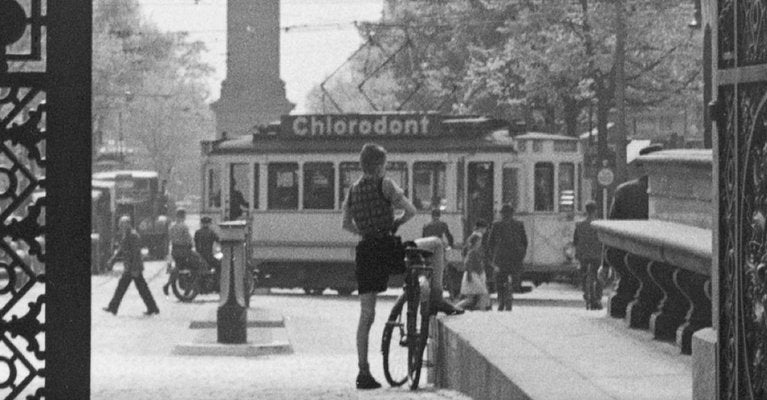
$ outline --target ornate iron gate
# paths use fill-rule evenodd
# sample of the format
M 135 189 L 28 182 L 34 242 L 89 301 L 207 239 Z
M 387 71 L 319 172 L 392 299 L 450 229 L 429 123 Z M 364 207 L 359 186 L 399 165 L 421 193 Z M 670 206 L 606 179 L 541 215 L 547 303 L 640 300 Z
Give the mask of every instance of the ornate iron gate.
M 38 399 L 43 395 L 44 379 L 44 316 L 41 312 L 45 304 L 45 241 L 44 228 L 46 196 L 43 184 L 45 176 L 46 94 L 45 7 L 41 0 L 14 1 L 0 0 L 0 218 L 0 369 L 8 373 L 0 376 L 0 396 L 9 399 L 25 397 Z
M 718 100 L 712 107 L 712 115 L 718 126 L 719 218 L 719 390 L 721 399 L 763 399 L 767 397 L 767 288 L 767 0 L 718 0 L 717 4 L 718 28 L 718 51 L 717 68 Z

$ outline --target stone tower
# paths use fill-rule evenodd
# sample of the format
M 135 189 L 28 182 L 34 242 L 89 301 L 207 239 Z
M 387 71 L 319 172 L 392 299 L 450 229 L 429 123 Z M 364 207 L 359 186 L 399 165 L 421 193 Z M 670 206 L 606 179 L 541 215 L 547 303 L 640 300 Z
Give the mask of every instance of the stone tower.
M 289 113 L 295 106 L 286 99 L 284 83 L 280 78 L 279 71 L 280 50 L 279 46 L 280 34 L 279 24 L 280 18 L 280 5 L 278 0 L 227 0 L 227 77 L 222 83 L 220 99 L 211 105 L 216 117 L 216 136 L 220 138 L 224 131 L 231 137 L 246 134 L 255 126 L 277 120 L 281 115 Z

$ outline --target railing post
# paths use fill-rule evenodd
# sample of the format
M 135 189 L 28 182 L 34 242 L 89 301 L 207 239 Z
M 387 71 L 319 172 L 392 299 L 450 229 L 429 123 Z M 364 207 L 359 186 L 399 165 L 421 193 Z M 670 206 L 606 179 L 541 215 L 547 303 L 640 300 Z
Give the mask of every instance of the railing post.
M 689 307 L 688 301 L 680 291 L 678 287 L 674 284 L 674 280 L 680 269 L 669 264 L 658 262 L 654 262 L 650 268 L 651 276 L 663 292 L 663 297 L 659 303 L 657 311 L 652 314 L 650 318 L 650 331 L 654 333 L 654 338 L 659 340 L 674 341 L 676 337 L 676 330 L 685 320 L 685 315 Z
M 639 286 L 639 281 L 626 266 L 626 258 L 629 254 L 621 249 L 607 247 L 606 258 L 609 265 L 617 271 L 619 275 L 619 279 L 615 293 L 610 298 L 608 302 L 608 307 L 609 315 L 614 318 L 625 318 L 627 305 L 631 302 L 634 297 Z
M 690 303 L 690 307 L 686 315 L 684 323 L 678 327 L 676 334 L 676 341 L 683 354 L 691 354 L 692 350 L 692 337 L 695 331 L 712 325 L 712 312 L 710 288 L 711 278 L 707 276 L 684 270 L 681 270 L 679 274 L 676 276 L 675 283 Z
M 245 249 L 246 227 L 247 223 L 243 221 L 229 221 L 220 223 L 220 237 L 223 253 L 220 281 L 220 303 L 217 313 L 217 342 L 225 344 L 243 344 L 247 342 L 247 306 L 245 298 L 244 277 L 246 266 L 246 254 Z
M 630 253 L 626 258 L 626 265 L 634 274 L 639 279 L 639 287 L 635 294 L 634 300 L 627 306 L 625 319 L 629 327 L 643 329 L 649 328 L 650 316 L 655 312 L 662 297 L 662 293 L 660 289 L 651 278 L 649 271 L 653 261 Z

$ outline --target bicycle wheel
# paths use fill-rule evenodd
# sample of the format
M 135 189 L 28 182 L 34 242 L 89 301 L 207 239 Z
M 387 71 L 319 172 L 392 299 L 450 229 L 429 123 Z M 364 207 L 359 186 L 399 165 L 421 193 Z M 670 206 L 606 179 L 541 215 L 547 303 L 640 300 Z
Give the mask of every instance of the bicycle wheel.
M 199 292 L 199 282 L 200 277 L 199 274 L 188 269 L 178 271 L 176 279 L 172 282 L 171 287 L 174 294 L 181 302 L 191 302 L 196 297 Z
M 409 351 L 405 326 L 406 315 L 405 308 L 406 299 L 404 293 L 396 301 L 388 318 L 383 332 L 382 345 L 383 364 L 385 377 L 391 386 L 400 386 L 406 382 L 408 378 L 408 351 Z
M 418 327 L 417 334 L 414 336 L 415 340 L 411 341 L 411 347 L 410 345 L 408 369 L 410 381 L 410 389 L 415 390 L 418 388 L 423 362 L 424 351 L 427 345 L 429 330 L 430 315 L 428 311 L 429 309 L 427 305 L 422 303 L 420 309 L 421 309 L 420 318 L 420 324 Z

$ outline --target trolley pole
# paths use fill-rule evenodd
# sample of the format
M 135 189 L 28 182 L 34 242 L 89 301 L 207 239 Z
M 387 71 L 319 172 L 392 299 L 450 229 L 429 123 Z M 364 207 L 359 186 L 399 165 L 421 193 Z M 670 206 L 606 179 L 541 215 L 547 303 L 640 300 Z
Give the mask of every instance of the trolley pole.
M 245 299 L 244 277 L 246 261 L 245 243 L 246 233 L 246 221 L 227 221 L 219 224 L 221 233 L 220 237 L 223 253 L 220 281 L 220 303 L 217 313 L 217 342 L 224 344 L 245 344 L 247 340 L 247 307 Z

